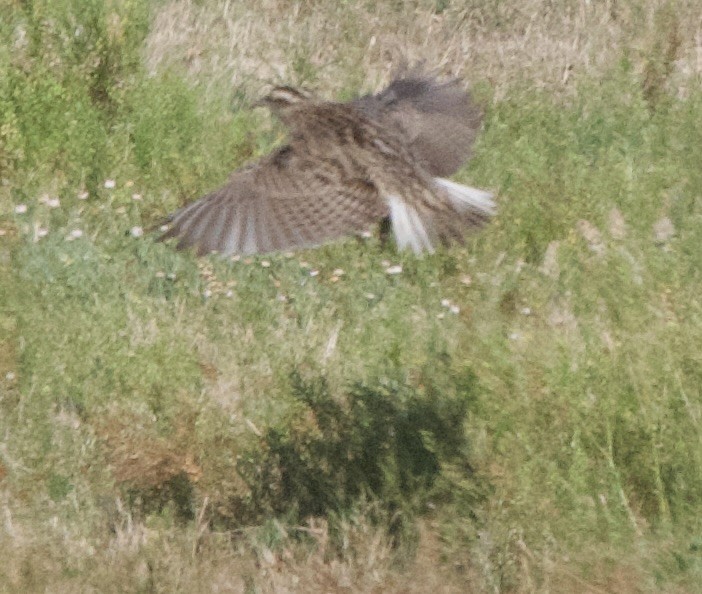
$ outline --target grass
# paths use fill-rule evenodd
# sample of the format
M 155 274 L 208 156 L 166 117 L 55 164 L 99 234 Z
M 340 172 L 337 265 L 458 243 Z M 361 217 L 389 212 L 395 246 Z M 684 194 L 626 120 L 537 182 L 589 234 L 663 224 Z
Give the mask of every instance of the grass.
M 0 527 L 0 591 L 205 592 L 357 591 L 362 592 L 696 592 L 702 576 L 702 355 L 701 249 L 702 241 L 702 95 L 699 84 L 699 2 L 579 4 L 449 2 L 297 4 L 290 10 L 271 0 L 260 15 L 239 3 L 61 1 L 8 4 L 0 21 Z M 346 240 L 315 250 L 232 261 L 194 258 L 154 241 L 148 230 L 167 212 L 221 182 L 231 170 L 267 151 L 281 138 L 279 129 L 246 103 L 274 79 L 312 86 L 329 96 L 346 97 L 385 81 L 401 55 L 468 78 L 488 112 L 475 157 L 456 179 L 497 191 L 500 206 L 497 220 L 463 247 L 420 258 L 368 241 Z

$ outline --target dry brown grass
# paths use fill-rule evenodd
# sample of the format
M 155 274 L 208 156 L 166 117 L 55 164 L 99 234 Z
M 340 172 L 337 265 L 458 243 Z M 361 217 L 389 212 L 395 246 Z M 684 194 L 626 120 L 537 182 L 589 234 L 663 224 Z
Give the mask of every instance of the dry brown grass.
M 466 554 L 454 553 L 448 559 L 434 528 L 428 523 L 421 524 L 416 556 L 412 562 L 401 562 L 383 532 L 364 523 L 347 523 L 341 527 L 343 547 L 333 544 L 327 524 L 319 520 L 297 528 L 308 536 L 307 542 L 295 544 L 284 535 L 283 544 L 273 549 L 266 547 L 254 534 L 241 534 L 230 540 L 226 535 L 209 532 L 204 508 L 195 522 L 182 531 L 135 521 L 118 500 L 115 524 L 110 532 L 104 531 L 87 538 L 78 532 L 69 532 L 59 521 L 49 522 L 42 533 L 29 533 L 25 523 L 19 528 L 6 502 L 3 510 L 4 530 L 0 531 L 3 561 L 0 573 L 4 584 L 13 592 L 96 592 L 186 592 L 194 594 L 209 592 L 232 593 L 257 592 L 264 594 L 361 594 L 423 594 L 429 592 L 448 594 L 487 592 L 601 594 L 605 593 L 636 594 L 655 590 L 642 571 L 642 564 L 652 551 L 642 551 L 638 558 L 609 558 L 601 551 L 586 553 L 577 562 L 555 555 L 541 560 L 522 543 L 511 562 L 516 565 L 519 582 L 500 582 L 500 568 L 488 563 L 482 566 Z M 662 591 L 681 594 L 691 590 L 673 587 Z
M 175 434 L 169 438 L 156 434 L 154 416 L 140 416 L 132 412 L 116 411 L 100 418 L 96 427 L 97 436 L 103 441 L 114 479 L 119 484 L 141 489 L 160 488 L 181 474 L 186 476 L 189 481 L 196 482 L 201 478 L 202 471 L 188 445 L 192 440 L 192 419 L 183 419 L 176 428 Z
M 156 14 L 153 28 L 147 42 L 146 62 L 153 71 L 175 65 L 184 68 L 193 79 L 212 85 L 221 84 L 255 96 L 266 84 L 277 81 L 306 83 L 327 94 L 375 88 L 391 74 L 403 60 L 411 63 L 421 61 L 447 74 L 457 75 L 474 82 L 487 82 L 499 99 L 518 81 L 557 93 L 567 93 L 577 78 L 602 75 L 625 54 L 642 73 L 653 63 L 665 62 L 663 83 L 684 94 L 692 80 L 699 80 L 702 73 L 702 4 L 697 0 L 639 2 L 635 0 L 598 2 L 582 1 L 555 3 L 542 0 L 495 3 L 478 0 L 470 2 L 446 2 L 444 10 L 436 11 L 437 2 L 419 1 L 408 3 L 378 2 L 360 7 L 354 3 L 290 2 L 267 0 L 254 4 L 228 1 L 202 4 L 189 0 L 178 0 L 165 4 Z M 659 15 L 675 15 L 675 54 L 667 53 L 671 19 Z

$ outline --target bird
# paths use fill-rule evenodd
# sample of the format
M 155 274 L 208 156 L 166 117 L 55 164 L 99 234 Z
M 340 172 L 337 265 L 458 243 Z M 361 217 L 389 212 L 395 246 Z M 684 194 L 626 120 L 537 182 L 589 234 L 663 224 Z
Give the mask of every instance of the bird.
M 322 100 L 305 89 L 277 85 L 255 105 L 268 107 L 289 131 L 287 142 L 264 157 L 233 172 L 227 184 L 167 216 L 167 229 L 159 239 L 177 238 L 177 249 L 193 249 L 197 254 L 250 255 L 315 247 L 342 237 L 367 232 L 373 225 L 388 219 L 398 248 L 421 254 L 434 251 L 439 245 L 463 242 L 467 231 L 483 226 L 496 212 L 492 193 L 446 179 L 468 161 L 483 115 L 456 78 L 444 82 L 416 67 L 394 78 L 384 90 L 345 102 Z

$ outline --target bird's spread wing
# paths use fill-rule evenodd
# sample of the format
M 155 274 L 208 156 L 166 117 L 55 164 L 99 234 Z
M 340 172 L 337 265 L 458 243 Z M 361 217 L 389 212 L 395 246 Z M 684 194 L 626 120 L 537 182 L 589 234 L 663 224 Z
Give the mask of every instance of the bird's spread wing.
M 445 177 L 454 173 L 469 159 L 472 147 L 482 122 L 482 111 L 473 102 L 469 94 L 461 87 L 459 80 L 440 82 L 434 77 L 415 68 L 393 80 L 388 87 L 374 95 L 368 95 L 355 100 L 350 103 L 367 116 L 386 126 L 398 128 L 404 133 L 410 148 L 428 172 L 435 176 Z
M 253 165 L 234 173 L 228 184 L 174 213 L 168 219 L 170 228 L 160 239 L 178 238 L 178 249 L 194 247 L 198 255 L 215 252 L 225 255 L 263 253 L 282 250 L 317 246 L 335 238 L 363 231 L 388 214 L 388 207 L 372 184 L 362 179 L 337 179 L 333 176 L 324 176 L 311 171 L 304 155 L 298 155 L 293 147 L 285 146 Z

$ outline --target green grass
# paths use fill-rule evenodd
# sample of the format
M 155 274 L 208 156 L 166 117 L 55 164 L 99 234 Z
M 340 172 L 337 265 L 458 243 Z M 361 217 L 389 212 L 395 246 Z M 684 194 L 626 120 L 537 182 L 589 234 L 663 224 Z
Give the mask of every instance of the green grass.
M 446 571 L 445 589 L 469 585 L 476 591 L 698 591 L 702 573 L 702 249 L 702 94 L 698 84 L 678 98 L 659 81 L 654 104 L 640 70 L 623 54 L 598 77 L 580 77 L 575 91 L 564 98 L 515 80 L 505 97 L 490 101 L 475 158 L 456 178 L 498 192 L 499 216 L 466 246 L 419 258 L 370 241 L 346 240 L 308 252 L 231 261 L 195 258 L 129 230 L 150 227 L 169 211 L 223 181 L 230 170 L 267 151 L 280 137 L 263 116 L 229 102 L 236 90 L 214 92 L 169 70 L 147 75 L 140 55 L 153 15 L 138 2 L 64 2 L 24 3 L 6 10 L 0 29 L 0 431 L 0 546 L 7 554 L 0 575 L 1 591 L 208 591 L 234 573 L 248 591 L 276 591 L 271 562 L 305 592 L 340 586 L 339 562 L 358 591 L 371 591 L 373 570 L 398 589 L 404 570 L 421 582 Z M 667 217 L 674 233 L 656 238 L 655 226 Z M 292 68 L 315 68 L 301 53 Z M 52 209 L 41 196 L 58 197 L 61 206 Z M 399 263 L 402 274 L 385 272 Z

